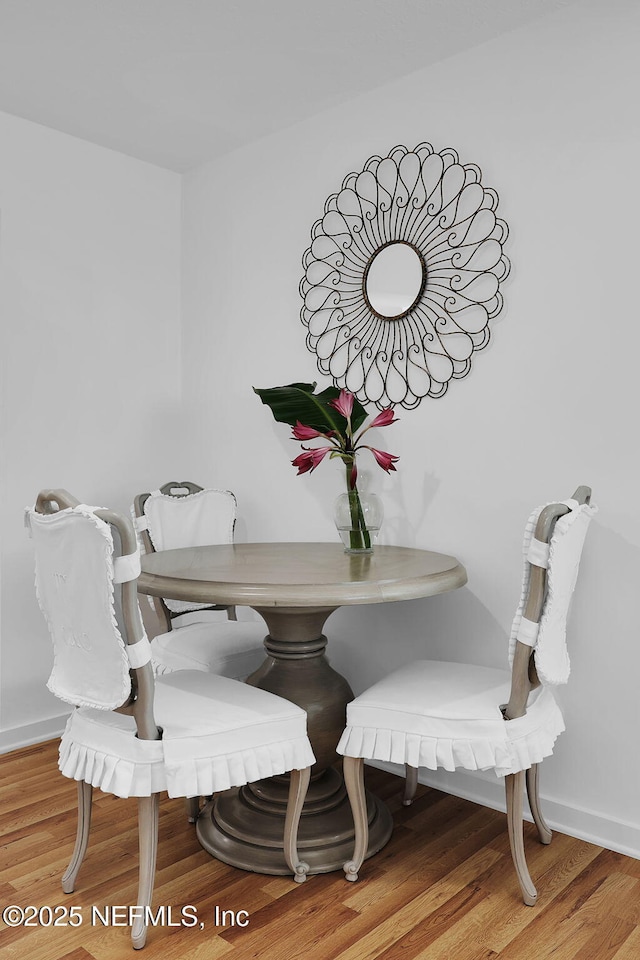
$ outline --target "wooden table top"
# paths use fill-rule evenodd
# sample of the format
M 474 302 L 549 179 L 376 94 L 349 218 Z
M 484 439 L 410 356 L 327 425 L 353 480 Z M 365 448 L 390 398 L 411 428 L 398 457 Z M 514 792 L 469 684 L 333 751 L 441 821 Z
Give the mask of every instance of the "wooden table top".
M 426 550 L 384 545 L 376 546 L 371 554 L 346 554 L 341 543 L 242 543 L 194 547 L 162 551 L 144 556 L 138 590 L 146 594 L 196 602 L 245 605 L 259 607 L 299 607 L 322 606 L 337 607 L 347 604 L 376 603 L 420 598 L 448 591 L 464 585 L 467 580 L 466 570 L 454 557 Z

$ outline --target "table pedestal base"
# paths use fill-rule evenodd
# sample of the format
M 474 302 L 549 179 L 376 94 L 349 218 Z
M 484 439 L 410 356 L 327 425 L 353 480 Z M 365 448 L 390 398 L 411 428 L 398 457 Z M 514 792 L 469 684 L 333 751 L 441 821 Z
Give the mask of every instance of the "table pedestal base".
M 334 608 L 318 607 L 290 608 L 284 607 L 268 608 L 254 607 L 266 621 L 270 634 L 265 638 L 266 660 L 246 681 L 297 704 L 307 713 L 307 729 L 316 760 L 299 827 L 298 850 L 300 859 L 309 864 L 311 873 L 323 873 L 342 869 L 344 863 L 352 859 L 354 846 L 353 818 L 341 773 L 333 766 L 337 760 L 336 746 L 344 728 L 347 703 L 354 698 L 347 680 L 331 668 L 325 656 L 327 641 L 321 629 Z M 289 780 L 286 775 L 260 781 L 223 793 L 205 806 L 197 822 L 197 835 L 202 846 L 218 859 L 242 869 L 265 874 L 289 874 L 283 855 L 284 826 Z M 392 829 L 392 818 L 384 804 L 374 796 L 368 795 L 370 834 L 368 857 L 377 852 L 388 842 Z
M 283 875 L 290 873 L 283 856 L 283 835 L 288 782 L 286 777 L 262 781 L 225 792 L 204 807 L 197 821 L 196 830 L 201 845 L 216 858 L 233 866 L 257 873 Z M 310 865 L 310 873 L 324 873 L 342 869 L 344 863 L 352 858 L 354 842 L 353 818 L 342 778 L 332 767 L 311 783 L 299 829 L 298 848 L 299 858 Z M 367 857 L 374 855 L 388 842 L 392 831 L 392 818 L 384 802 L 367 792 L 369 828 L 369 844 Z

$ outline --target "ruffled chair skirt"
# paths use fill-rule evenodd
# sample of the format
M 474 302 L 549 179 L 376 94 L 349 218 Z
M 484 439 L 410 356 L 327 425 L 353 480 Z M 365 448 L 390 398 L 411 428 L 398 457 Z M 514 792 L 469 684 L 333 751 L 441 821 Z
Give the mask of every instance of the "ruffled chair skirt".
M 403 667 L 373 686 L 347 706 L 347 726 L 336 750 L 343 755 L 429 768 L 483 770 L 494 768 L 499 777 L 528 768 L 552 753 L 555 740 L 564 729 L 562 714 L 549 687 L 540 686 L 530 693 L 525 717 L 505 721 L 500 709 L 509 699 L 511 672 L 473 665 L 432 661 L 417 661 Z
M 59 767 L 64 776 L 87 782 L 119 797 L 144 796 L 166 790 L 171 797 L 208 795 L 250 782 L 313 765 L 315 759 L 306 731 L 306 713 L 294 704 L 260 689 L 227 678 L 196 671 L 181 671 L 156 678 L 155 717 L 163 732 L 162 740 L 152 741 L 137 739 L 133 717 L 89 708 L 77 708 L 69 718 L 60 746 Z

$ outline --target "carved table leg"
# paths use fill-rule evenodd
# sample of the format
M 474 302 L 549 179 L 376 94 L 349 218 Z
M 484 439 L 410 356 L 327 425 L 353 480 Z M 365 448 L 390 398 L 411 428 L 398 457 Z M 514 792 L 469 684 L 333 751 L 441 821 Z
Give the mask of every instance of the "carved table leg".
M 352 854 L 354 838 L 353 820 L 342 777 L 333 765 L 339 758 L 334 750 L 345 726 L 346 704 L 354 697 L 350 687 L 344 678 L 330 667 L 325 655 L 327 640 L 322 631 L 325 621 L 335 608 L 256 608 L 267 623 L 269 634 L 265 641 L 267 659 L 247 682 L 291 700 L 307 711 L 309 735 L 316 759 L 299 829 L 298 850 L 300 858 L 310 865 L 310 874 L 340 870 Z M 219 859 L 238 867 L 260 873 L 284 874 L 288 872 L 283 853 L 283 839 L 288 783 L 287 776 L 260 781 L 220 795 L 205 806 L 197 822 L 197 833 L 202 846 Z M 392 818 L 382 801 L 368 793 L 369 844 L 366 856 L 371 856 L 385 845 L 391 835 Z

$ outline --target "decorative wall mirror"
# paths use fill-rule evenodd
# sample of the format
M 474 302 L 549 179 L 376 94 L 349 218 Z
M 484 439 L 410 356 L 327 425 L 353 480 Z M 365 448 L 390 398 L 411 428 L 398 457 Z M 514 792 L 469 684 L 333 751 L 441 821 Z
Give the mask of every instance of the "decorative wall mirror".
M 503 307 L 500 285 L 509 273 L 509 262 L 502 249 L 508 234 L 507 224 L 496 216 L 497 192 L 481 185 L 481 170 L 474 164 L 462 165 L 451 147 L 436 153 L 431 145 L 423 142 L 412 151 L 397 145 L 386 158 L 370 157 L 361 172 L 347 175 L 340 191 L 327 199 L 323 217 L 312 226 L 312 242 L 302 258 L 305 272 L 299 288 L 304 301 L 300 318 L 308 329 L 307 346 L 316 355 L 319 371 L 332 378 L 334 384 L 381 408 L 396 405 L 414 409 L 425 396 L 442 397 L 451 381 L 468 375 L 473 353 L 489 343 L 489 323 Z
M 391 320 L 400 319 L 408 314 L 418 303 L 423 293 L 426 280 L 426 264 L 419 250 L 405 241 L 392 241 L 383 245 L 368 261 L 363 278 L 363 292 L 365 300 L 372 313 L 381 318 Z

